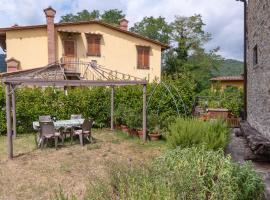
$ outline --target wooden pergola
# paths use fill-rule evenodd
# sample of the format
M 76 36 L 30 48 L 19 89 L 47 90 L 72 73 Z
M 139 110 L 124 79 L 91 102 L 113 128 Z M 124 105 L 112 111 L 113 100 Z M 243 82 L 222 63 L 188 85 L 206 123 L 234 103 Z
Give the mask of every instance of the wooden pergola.
M 78 87 L 83 86 L 87 87 L 100 86 L 104 86 L 111 87 L 111 130 L 114 130 L 114 102 L 115 86 L 143 85 L 143 108 L 142 112 L 143 118 L 142 122 L 143 134 L 143 140 L 146 141 L 147 137 L 147 93 L 147 80 L 64 80 L 56 80 L 58 79 L 51 80 L 39 78 L 29 79 L 31 78 L 15 77 L 3 77 L 3 83 L 5 84 L 6 102 L 6 110 L 7 132 L 7 140 L 8 156 L 11 160 L 13 157 L 13 136 L 16 137 L 16 101 L 15 90 L 17 86 L 40 86 L 44 87 L 48 86 L 57 87 L 73 86 Z

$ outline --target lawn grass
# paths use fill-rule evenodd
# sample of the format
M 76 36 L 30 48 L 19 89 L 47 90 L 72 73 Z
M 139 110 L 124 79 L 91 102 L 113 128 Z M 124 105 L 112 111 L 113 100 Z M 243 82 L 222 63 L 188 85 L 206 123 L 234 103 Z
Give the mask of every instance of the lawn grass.
M 131 141 L 133 143 L 137 145 L 137 147 L 146 148 L 158 148 L 163 149 L 161 150 L 167 149 L 167 144 L 165 139 L 163 139 L 156 141 L 148 141 L 146 142 L 142 141 L 139 137 L 135 136 L 128 135 L 127 133 L 117 130 L 115 132 L 116 137 L 118 137 L 120 139 Z
M 159 142 L 155 143 L 154 142 L 144 143 L 135 138 L 125 138 L 124 133 L 113 132 L 106 130 L 98 130 L 93 130 L 93 136 L 95 139 L 93 144 L 87 144 L 83 147 L 79 145 L 78 139 L 71 145 L 68 139 L 65 142 L 64 146 L 56 150 L 53 146 L 42 149 L 36 149 L 35 134 L 28 134 L 18 135 L 14 142 L 14 160 L 7 160 L 6 136 L 0 136 L 0 177 L 0 199 L 50 199 L 61 187 L 64 193 L 70 195 L 75 194 L 80 200 L 84 195 L 89 184 L 99 179 L 107 179 L 106 163 L 112 161 L 116 161 L 120 163 L 138 162 L 143 163 L 147 163 L 154 157 L 160 155 L 160 149 L 165 145 L 161 142 L 159 147 Z

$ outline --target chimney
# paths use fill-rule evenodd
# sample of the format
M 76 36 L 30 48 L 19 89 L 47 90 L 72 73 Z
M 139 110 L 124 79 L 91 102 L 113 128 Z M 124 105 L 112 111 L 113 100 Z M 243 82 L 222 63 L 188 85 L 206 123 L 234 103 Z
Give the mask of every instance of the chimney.
M 47 7 L 49 8 L 44 9 L 44 12 L 46 16 L 47 27 L 47 31 L 48 49 L 48 64 L 54 63 L 56 60 L 56 51 L 55 38 L 55 34 L 54 19 L 56 12 L 52 7 Z
M 120 24 L 119 22 L 119 28 L 126 31 L 128 30 L 128 23 L 129 21 L 124 18 L 123 18 L 119 20 Z

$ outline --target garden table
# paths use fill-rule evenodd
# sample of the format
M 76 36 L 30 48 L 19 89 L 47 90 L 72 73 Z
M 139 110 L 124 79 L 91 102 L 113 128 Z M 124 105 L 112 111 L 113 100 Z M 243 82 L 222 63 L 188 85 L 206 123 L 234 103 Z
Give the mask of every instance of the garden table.
M 68 120 L 60 120 L 54 121 L 55 130 L 56 129 L 65 128 L 77 126 L 81 126 L 83 124 L 84 120 L 85 119 L 70 119 Z M 40 126 L 38 121 L 35 121 L 34 120 L 33 125 L 34 130 L 39 130 L 39 128 Z

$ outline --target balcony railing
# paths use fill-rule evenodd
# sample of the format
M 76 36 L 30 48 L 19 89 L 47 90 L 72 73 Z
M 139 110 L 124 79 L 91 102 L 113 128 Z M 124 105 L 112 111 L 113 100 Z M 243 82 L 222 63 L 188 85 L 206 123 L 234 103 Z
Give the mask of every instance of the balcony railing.
M 65 56 L 60 59 L 60 62 L 63 67 L 65 71 L 65 72 L 70 73 L 81 73 L 80 68 L 80 60 L 78 58 L 74 57 L 69 57 Z

